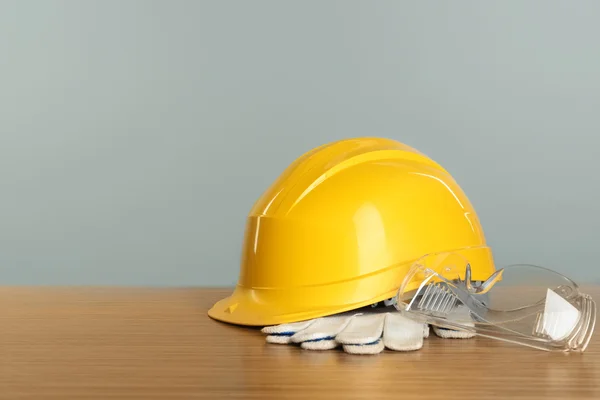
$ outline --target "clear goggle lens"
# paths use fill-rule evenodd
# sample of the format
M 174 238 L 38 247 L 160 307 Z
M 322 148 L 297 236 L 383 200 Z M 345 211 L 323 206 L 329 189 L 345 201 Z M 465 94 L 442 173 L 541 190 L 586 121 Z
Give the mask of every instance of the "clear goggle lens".
M 580 292 L 578 285 L 570 279 L 554 271 L 534 265 L 514 265 L 498 270 L 485 281 L 473 282 L 471 278 L 471 268 L 476 269 L 464 257 L 455 253 L 438 253 L 425 256 L 414 263 L 405 278 L 398 292 L 395 303 L 396 308 L 415 320 L 445 328 L 465 331 L 491 338 L 549 351 L 574 351 L 583 352 L 587 346 L 593 333 L 596 315 L 595 303 L 590 296 Z

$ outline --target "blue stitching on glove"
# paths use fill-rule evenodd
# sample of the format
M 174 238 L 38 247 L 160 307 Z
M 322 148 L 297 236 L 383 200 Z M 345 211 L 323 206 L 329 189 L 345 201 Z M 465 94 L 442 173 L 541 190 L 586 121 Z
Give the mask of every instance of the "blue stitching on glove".
M 372 345 L 376 344 L 380 342 L 380 339 L 377 340 L 369 343 L 357 344 L 348 344 L 344 346 L 365 346 Z
M 322 338 L 307 340 L 303 342 L 317 342 L 327 340 L 332 340 L 336 337 L 332 336 L 328 336 L 330 337 L 324 337 Z

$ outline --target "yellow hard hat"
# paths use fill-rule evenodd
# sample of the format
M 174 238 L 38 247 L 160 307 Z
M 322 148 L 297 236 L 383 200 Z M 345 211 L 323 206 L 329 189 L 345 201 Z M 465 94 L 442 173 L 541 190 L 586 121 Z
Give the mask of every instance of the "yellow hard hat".
M 242 325 L 260 326 L 285 323 L 315 318 L 358 308 L 394 297 L 412 263 L 424 255 L 439 252 L 453 252 L 464 256 L 471 265 L 472 281 L 484 280 L 494 272 L 493 259 L 474 209 L 464 193 L 448 172 L 434 161 L 411 147 L 393 140 L 378 138 L 354 138 L 323 145 L 303 155 L 290 165 L 253 206 L 247 218 L 238 284 L 231 296 L 217 302 L 209 311 L 210 317 L 222 321 Z

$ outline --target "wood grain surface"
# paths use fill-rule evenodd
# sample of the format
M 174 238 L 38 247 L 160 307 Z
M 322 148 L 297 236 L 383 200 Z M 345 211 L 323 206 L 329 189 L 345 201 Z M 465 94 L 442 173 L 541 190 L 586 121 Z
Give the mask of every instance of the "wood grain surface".
M 228 294 L 229 290 L 110 288 L 0 288 L 0 399 L 308 399 L 489 399 L 600 399 L 600 341 L 595 335 L 585 354 L 549 353 L 482 338 L 463 340 L 446 340 L 431 336 L 420 351 L 406 353 L 386 352 L 373 356 L 352 356 L 337 350 L 311 352 L 294 346 L 266 344 L 260 330 L 223 324 L 207 317 L 207 309 L 218 299 Z M 592 294 L 598 296 L 600 291 L 594 287 Z

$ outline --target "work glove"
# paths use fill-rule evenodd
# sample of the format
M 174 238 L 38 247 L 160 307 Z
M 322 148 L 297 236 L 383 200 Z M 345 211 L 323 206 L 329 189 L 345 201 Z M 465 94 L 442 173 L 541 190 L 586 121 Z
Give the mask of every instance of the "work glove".
M 327 350 L 342 346 L 345 352 L 353 354 L 376 354 L 381 352 L 386 348 L 393 351 L 413 351 L 421 349 L 425 340 L 429 335 L 429 325 L 413 321 L 394 309 L 388 307 L 381 309 L 367 309 L 361 312 L 353 311 L 305 321 L 266 327 L 261 330 L 267 335 L 266 342 L 277 344 L 299 344 L 303 348 L 309 350 Z M 475 335 L 465 332 L 433 327 L 435 334 L 442 338 L 449 339 L 468 338 Z

